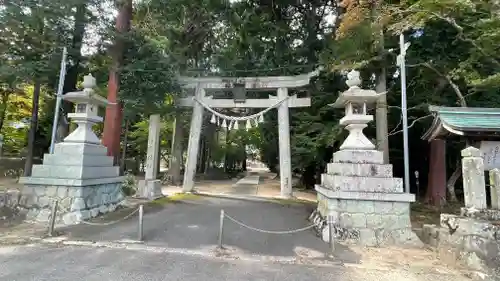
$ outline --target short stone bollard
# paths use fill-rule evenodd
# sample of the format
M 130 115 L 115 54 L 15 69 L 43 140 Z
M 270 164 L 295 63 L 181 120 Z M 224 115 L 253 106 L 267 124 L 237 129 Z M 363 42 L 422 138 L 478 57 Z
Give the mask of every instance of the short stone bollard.
M 55 226 L 55 223 L 57 215 L 58 201 L 56 200 L 54 200 L 52 207 L 49 223 L 48 232 L 48 236 L 51 237 L 55 236 L 54 230 Z
M 218 247 L 219 249 L 223 249 L 223 229 L 224 219 L 225 215 L 224 210 L 221 210 L 220 215 L 220 225 L 219 232 L 218 243 Z
M 334 218 L 333 216 L 329 216 L 328 219 L 329 237 L 330 255 L 330 257 L 333 257 L 335 250 L 334 230 Z
M 138 225 L 138 241 L 143 241 L 143 215 L 144 211 L 143 209 L 143 205 L 140 205 L 139 208 Z

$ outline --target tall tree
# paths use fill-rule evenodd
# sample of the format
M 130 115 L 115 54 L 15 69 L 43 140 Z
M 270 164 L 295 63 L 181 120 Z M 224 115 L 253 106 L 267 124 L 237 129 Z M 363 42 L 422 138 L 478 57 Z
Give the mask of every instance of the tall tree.
M 116 35 L 114 39 L 114 43 L 110 50 L 112 61 L 109 72 L 108 89 L 108 94 L 107 98 L 110 105 L 106 108 L 106 112 L 102 142 L 108 148 L 108 154 L 114 157 L 116 163 L 117 163 L 120 150 L 120 141 L 122 122 L 122 106 L 118 99 L 119 83 L 119 71 L 122 65 L 126 33 L 129 31 L 132 17 L 132 0 L 122 0 L 115 2 L 119 10 L 116 20 Z

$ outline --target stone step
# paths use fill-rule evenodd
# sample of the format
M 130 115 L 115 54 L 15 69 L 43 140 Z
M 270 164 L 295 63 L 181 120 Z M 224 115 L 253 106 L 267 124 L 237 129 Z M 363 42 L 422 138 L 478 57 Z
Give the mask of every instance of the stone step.
M 375 150 L 341 150 L 333 153 L 333 163 L 363 163 L 380 164 L 384 164 L 383 157 L 383 152 Z
M 327 166 L 327 174 L 333 175 L 350 176 L 367 177 L 390 178 L 393 176 L 393 170 L 392 164 L 363 164 L 341 163 L 329 163 Z
M 102 145 L 93 144 L 79 143 L 73 143 L 63 142 L 56 144 L 54 150 L 54 154 L 66 154 L 79 155 L 83 154 L 90 155 L 98 155 L 103 156 L 107 155 L 107 148 Z
M 33 165 L 32 176 L 30 177 L 37 178 L 45 178 L 68 179 L 95 179 L 102 178 L 119 177 L 119 166 L 105 167 L 88 167 L 74 166 L 52 165 Z
M 78 166 L 97 167 L 113 167 L 113 157 L 104 155 L 105 156 L 97 155 L 93 155 L 85 154 L 81 155 L 73 154 L 64 154 L 61 153 L 57 154 L 45 154 L 43 160 L 44 165 Z
M 326 188 L 336 191 L 352 191 L 375 192 L 394 193 L 403 192 L 403 182 L 401 178 L 393 178 L 371 177 L 360 177 L 344 176 L 336 175 L 322 174 L 321 179 L 321 185 Z

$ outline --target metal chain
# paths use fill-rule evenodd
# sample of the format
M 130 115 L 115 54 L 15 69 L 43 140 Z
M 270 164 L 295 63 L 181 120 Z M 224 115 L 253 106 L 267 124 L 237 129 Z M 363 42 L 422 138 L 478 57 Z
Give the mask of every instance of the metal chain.
M 97 226 L 107 226 L 115 224 L 126 220 L 139 211 L 139 208 L 136 208 L 135 210 L 123 218 L 121 219 L 109 222 L 101 223 L 95 223 L 84 221 L 82 219 L 81 223 L 88 225 Z
M 299 229 L 283 231 L 272 231 L 260 229 L 253 227 L 247 225 L 241 222 L 226 214 L 224 214 L 224 216 L 235 223 L 239 225 L 255 231 L 264 233 L 273 234 L 289 234 L 296 233 L 310 229 L 314 227 L 316 226 L 313 224 Z
M 82 220 L 81 219 L 80 223 L 88 225 L 97 226 L 107 226 L 115 224 L 126 220 L 139 211 L 139 208 L 135 208 L 131 213 L 124 217 L 120 219 L 113 221 L 101 223 L 95 223 Z M 58 208 L 63 209 L 61 210 L 68 213 L 72 212 L 69 209 L 63 208 L 59 206 Z

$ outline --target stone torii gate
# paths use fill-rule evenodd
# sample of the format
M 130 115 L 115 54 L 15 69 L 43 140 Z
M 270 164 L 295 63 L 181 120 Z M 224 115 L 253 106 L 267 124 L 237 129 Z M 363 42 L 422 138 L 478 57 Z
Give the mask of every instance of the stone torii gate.
M 310 98 L 299 98 L 295 95 L 288 97 L 288 89 L 302 87 L 309 84 L 311 78 L 317 76 L 321 69 L 306 74 L 291 76 L 249 77 L 240 78 L 218 77 L 179 77 L 179 84 L 190 93 L 194 90 L 194 95 L 178 100 L 179 105 L 185 107 L 193 107 L 188 146 L 188 150 L 183 183 L 183 192 L 191 192 L 194 187 L 194 181 L 199 151 L 199 146 L 204 110 L 203 104 L 212 108 L 269 108 L 279 103 L 278 108 L 279 146 L 281 196 L 287 198 L 292 196 L 291 150 L 290 145 L 289 108 L 296 107 L 310 107 Z M 268 99 L 246 99 L 244 95 L 233 99 L 216 99 L 206 94 L 214 91 L 234 88 L 238 87 L 252 91 L 276 91 L 278 96 L 270 95 Z

